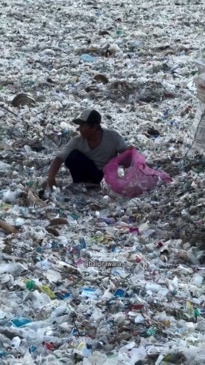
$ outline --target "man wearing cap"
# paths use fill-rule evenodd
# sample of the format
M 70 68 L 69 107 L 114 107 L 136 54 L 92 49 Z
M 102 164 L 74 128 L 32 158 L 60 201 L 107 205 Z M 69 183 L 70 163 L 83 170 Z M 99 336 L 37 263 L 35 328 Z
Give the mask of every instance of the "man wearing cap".
M 62 151 L 57 154 L 50 167 L 48 174 L 47 184 L 51 187 L 56 185 L 55 177 L 63 162 L 70 172 L 74 183 L 84 183 L 99 184 L 103 177 L 103 168 L 113 157 L 129 148 L 124 142 L 120 134 L 115 131 L 106 129 L 101 127 L 101 114 L 95 110 L 85 110 L 78 118 L 73 120 L 73 123 L 77 124 L 80 135 L 72 138 L 64 148 Z

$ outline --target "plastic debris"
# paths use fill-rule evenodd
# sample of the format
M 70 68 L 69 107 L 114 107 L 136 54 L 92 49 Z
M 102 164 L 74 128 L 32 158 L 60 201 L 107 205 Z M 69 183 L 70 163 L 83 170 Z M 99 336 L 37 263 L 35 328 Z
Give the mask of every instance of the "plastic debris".
M 171 364 L 200 365 L 205 364 L 205 297 L 204 293 L 205 263 L 204 133 L 204 22 L 203 18 L 204 6 L 201 1 L 126 1 L 42 1 L 3 0 L 1 11 L 0 112 L 0 290 L 0 364 L 5 365 L 77 365 L 167 365 Z M 70 138 L 78 133 L 71 120 L 86 108 L 96 108 L 103 116 L 103 126 L 119 131 L 128 145 L 134 146 L 145 158 L 150 169 L 166 172 L 172 179 L 171 184 L 157 185 L 154 189 L 132 199 L 117 195 L 103 180 L 101 189 L 92 189 L 84 184 L 72 185 L 68 172 L 64 167 L 60 170 L 54 191 L 42 188 L 51 160 Z M 124 177 L 124 170 L 119 168 L 118 175 Z

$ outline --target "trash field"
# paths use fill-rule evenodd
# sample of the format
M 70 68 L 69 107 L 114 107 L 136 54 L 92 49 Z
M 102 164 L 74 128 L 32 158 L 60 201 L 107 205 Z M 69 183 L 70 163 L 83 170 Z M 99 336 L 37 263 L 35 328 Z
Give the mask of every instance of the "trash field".
M 205 68 L 204 20 L 203 16 L 205 5 L 204 1 L 178 0 L 169 2 L 154 0 L 147 1 L 129 0 L 125 1 L 65 0 L 4 0 L 1 5 L 0 42 L 1 53 L 0 66 L 0 254 L 0 364 L 5 365 L 71 365 L 75 364 L 88 365 L 200 365 L 205 363 L 205 259 L 204 255 L 205 243 L 204 103 L 203 88 L 196 79 Z M 63 167 L 58 175 L 59 187 L 42 199 L 41 185 L 46 178 L 50 163 L 57 153 L 77 131 L 71 120 L 86 108 L 96 109 L 103 115 L 103 126 L 118 131 L 124 139 L 146 157 L 147 164 L 152 168 L 164 171 L 171 176 L 172 181 L 138 197 L 128 198 L 115 193 L 103 182 L 101 191 L 91 190 L 82 185 L 72 188 L 68 171 Z

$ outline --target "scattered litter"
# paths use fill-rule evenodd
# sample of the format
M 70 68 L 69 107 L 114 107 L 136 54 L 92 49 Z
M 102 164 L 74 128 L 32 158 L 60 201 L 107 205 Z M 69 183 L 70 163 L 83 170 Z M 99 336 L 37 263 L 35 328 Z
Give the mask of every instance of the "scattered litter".
M 204 188 L 205 184 L 204 135 L 204 38 L 203 3 L 187 1 L 126 1 L 66 1 L 40 0 L 25 2 L 21 0 L 4 0 L 1 13 L 0 108 L 0 173 L 1 177 L 0 200 L 0 364 L 5 365 L 74 365 L 116 365 L 120 364 L 141 365 L 166 365 L 170 364 L 201 365 L 205 363 L 205 298 L 204 291 L 205 269 L 205 207 Z M 149 168 L 155 171 L 163 171 L 173 180 L 168 184 L 159 184 L 137 196 L 129 197 L 119 195 L 103 180 L 100 190 L 82 184 L 72 186 L 68 172 L 63 166 L 58 176 L 56 188 L 52 191 L 42 188 L 52 159 L 56 154 L 77 132 L 71 121 L 84 109 L 98 109 L 103 118 L 103 126 L 119 131 L 128 145 L 133 146 L 143 155 Z M 125 172 L 121 167 L 117 171 L 119 178 L 123 179 Z

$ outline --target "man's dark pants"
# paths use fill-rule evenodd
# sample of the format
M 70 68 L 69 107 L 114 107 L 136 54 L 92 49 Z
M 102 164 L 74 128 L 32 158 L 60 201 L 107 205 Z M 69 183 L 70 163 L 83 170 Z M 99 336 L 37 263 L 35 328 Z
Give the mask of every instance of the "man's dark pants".
M 65 166 L 69 169 L 74 183 L 81 183 L 79 182 L 90 183 L 99 184 L 103 177 L 103 171 L 98 169 L 93 161 L 87 157 L 81 152 L 77 150 L 73 150 L 69 155 L 66 160 L 65 162 Z

